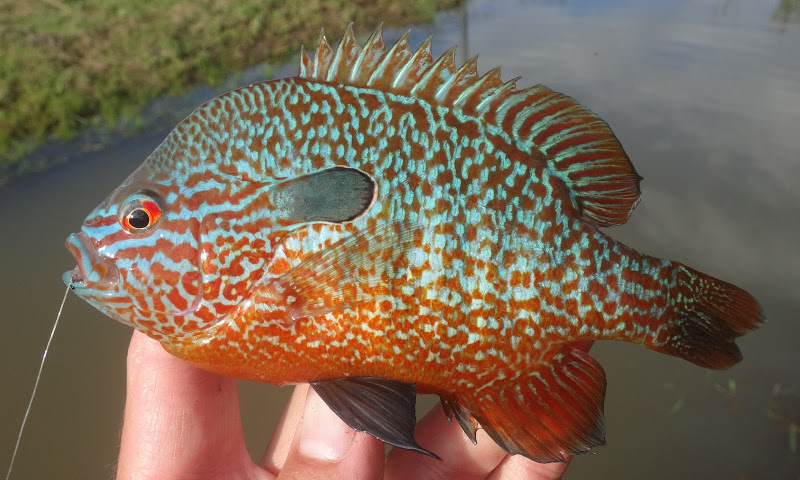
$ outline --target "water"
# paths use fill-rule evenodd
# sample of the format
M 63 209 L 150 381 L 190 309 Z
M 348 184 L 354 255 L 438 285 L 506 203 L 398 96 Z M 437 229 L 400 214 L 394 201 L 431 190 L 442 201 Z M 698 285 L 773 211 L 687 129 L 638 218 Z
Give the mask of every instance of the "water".
M 609 445 L 576 459 L 565 478 L 672 478 L 795 479 L 800 475 L 800 452 L 791 452 L 791 423 L 800 423 L 800 321 L 800 255 L 796 247 L 800 233 L 800 29 L 797 1 L 583 1 L 543 2 L 471 1 L 464 12 L 439 14 L 435 25 L 415 28 L 413 43 L 434 32 L 436 53 L 466 39 L 470 56 L 480 52 L 479 71 L 502 65 L 504 79 L 521 75 L 520 87 L 541 83 L 574 96 L 609 122 L 643 177 L 643 200 L 626 226 L 611 231 L 613 236 L 646 253 L 676 259 L 747 289 L 762 302 L 768 319 L 765 327 L 740 341 L 745 360 L 730 371 L 711 373 L 682 361 L 622 343 L 597 344 L 593 352 L 606 369 L 609 383 L 606 406 Z M 0 373 L 4 386 L 0 406 L 0 471 L 5 468 L 45 342 L 63 291 L 60 274 L 74 265 L 62 242 L 84 218 L 164 137 L 166 129 L 120 143 L 0 191 L 0 274 L 0 299 L 3 333 L 0 339 Z M 111 478 L 116 457 L 124 402 L 125 356 L 131 329 L 113 322 L 74 297 L 67 300 L 12 478 Z M 255 453 L 263 449 L 290 389 L 243 383 L 242 401 L 249 445 Z M 194 95 L 193 105 L 213 95 L 207 88 Z

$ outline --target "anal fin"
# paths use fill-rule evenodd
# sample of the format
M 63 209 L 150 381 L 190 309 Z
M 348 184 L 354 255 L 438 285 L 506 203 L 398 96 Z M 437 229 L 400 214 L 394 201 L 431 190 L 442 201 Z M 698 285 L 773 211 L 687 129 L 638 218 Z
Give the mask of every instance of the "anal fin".
M 348 425 L 355 430 L 367 433 L 384 442 L 394 446 L 418 452 L 440 460 L 437 455 L 419 446 L 414 438 L 413 431 L 416 423 L 415 408 L 417 391 L 414 384 L 374 377 L 344 377 L 342 378 L 312 382 L 311 386 L 329 407 Z
M 447 394 L 443 394 L 441 397 L 442 406 L 447 417 L 450 422 L 455 417 L 462 429 L 472 442 L 473 444 L 477 444 L 477 431 L 480 426 L 479 421 L 475 418 L 473 414 L 459 403 L 457 395 Z
M 565 346 L 546 363 L 499 389 L 486 388 L 475 394 L 460 393 L 443 396 L 443 403 L 450 418 L 454 413 L 467 435 L 475 442 L 475 419 L 495 442 L 510 454 L 519 454 L 540 463 L 565 461 L 564 454 L 580 454 L 605 443 L 605 430 L 603 408 L 606 381 L 602 367 L 586 352 Z

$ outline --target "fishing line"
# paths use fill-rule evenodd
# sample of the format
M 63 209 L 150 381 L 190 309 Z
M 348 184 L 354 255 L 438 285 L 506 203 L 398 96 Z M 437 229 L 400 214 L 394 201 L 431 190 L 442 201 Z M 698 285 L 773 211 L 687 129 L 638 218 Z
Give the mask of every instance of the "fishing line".
M 52 341 L 68 294 L 70 290 L 69 286 L 67 286 L 64 296 L 51 332 L 42 356 L 42 358 L 27 408 L 25 412 L 19 432 L 12 455 L 11 460 L 5 480 L 9 480 L 21 440 L 24 428 L 26 424 L 38 387 L 42 373 L 45 360 Z

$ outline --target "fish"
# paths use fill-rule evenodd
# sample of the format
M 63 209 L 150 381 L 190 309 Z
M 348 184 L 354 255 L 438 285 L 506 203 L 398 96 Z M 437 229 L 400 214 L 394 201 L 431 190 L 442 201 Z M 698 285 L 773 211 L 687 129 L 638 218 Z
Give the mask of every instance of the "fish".
M 517 89 L 517 79 L 503 81 L 498 67 L 479 76 L 476 56 L 457 67 L 453 48 L 434 61 L 430 38 L 412 51 L 407 33 L 388 47 L 379 26 L 361 46 L 349 26 L 334 48 L 323 34 L 310 54 L 302 47 L 298 76 L 251 84 L 211 99 L 187 116 L 122 184 L 93 211 L 66 243 L 78 266 L 62 275 L 73 292 L 105 314 L 158 340 L 168 352 L 202 369 L 231 377 L 280 385 L 308 383 L 344 422 L 391 445 L 439 458 L 414 439 L 416 394 L 438 394 L 449 421 L 455 419 L 473 443 L 480 428 L 509 454 L 554 463 L 605 444 L 604 402 L 606 383 L 604 368 L 580 345 L 597 340 L 626 341 L 712 369 L 726 369 L 743 359 L 735 340 L 766 320 L 757 301 L 746 291 L 675 261 L 648 256 L 609 237 L 603 229 L 625 223 L 641 198 L 640 177 L 608 124 L 573 98 L 542 85 Z

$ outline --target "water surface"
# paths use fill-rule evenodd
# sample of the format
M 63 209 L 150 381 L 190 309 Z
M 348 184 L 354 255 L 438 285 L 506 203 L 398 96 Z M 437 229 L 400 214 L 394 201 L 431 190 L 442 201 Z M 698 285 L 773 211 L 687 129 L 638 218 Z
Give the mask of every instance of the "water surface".
M 542 2 L 477 0 L 469 3 L 464 12 L 440 13 L 434 25 L 414 28 L 414 45 L 433 32 L 438 54 L 453 44 L 466 44 L 469 57 L 480 52 L 479 71 L 502 65 L 504 78 L 521 76 L 520 87 L 541 83 L 574 96 L 609 122 L 643 177 L 643 199 L 628 224 L 609 233 L 641 251 L 678 260 L 747 289 L 762 301 L 769 323 L 740 342 L 746 360 L 729 371 L 712 373 L 679 360 L 621 343 L 598 344 L 593 352 L 606 368 L 608 445 L 575 460 L 567 479 L 611 478 L 800 478 L 800 453 L 791 450 L 790 425 L 800 423 L 800 252 L 800 127 L 800 29 L 795 1 L 580 1 Z M 0 191 L 0 253 L 0 302 L 3 333 L 0 339 L 0 373 L 4 383 L 0 415 L 0 472 L 5 468 L 44 344 L 64 288 L 59 275 L 74 265 L 62 242 L 84 218 L 167 134 L 165 130 L 122 142 L 41 175 L 22 180 Z M 125 354 L 131 330 L 108 319 L 72 295 L 68 300 L 20 452 L 14 478 L 111 478 L 118 447 L 124 397 Z M 249 445 L 257 452 L 264 447 L 290 389 L 244 383 L 242 400 Z M 197 104 L 216 93 L 202 88 L 187 101 Z

